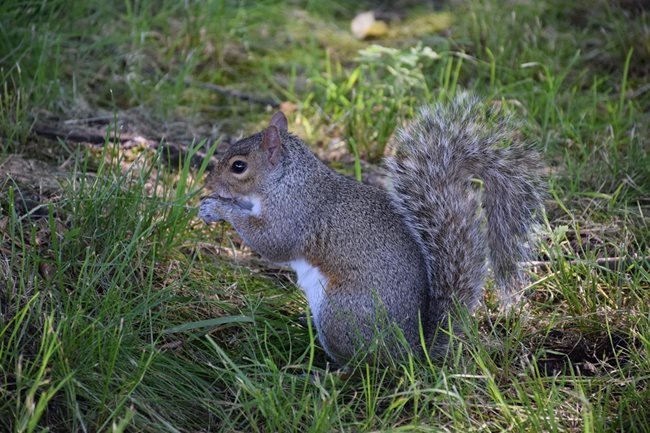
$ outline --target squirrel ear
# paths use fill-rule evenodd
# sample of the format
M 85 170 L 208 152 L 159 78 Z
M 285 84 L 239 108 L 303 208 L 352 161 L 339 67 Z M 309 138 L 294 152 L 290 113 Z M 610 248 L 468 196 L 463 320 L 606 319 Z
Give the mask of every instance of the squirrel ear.
M 274 126 L 278 128 L 280 130 L 287 131 L 288 129 L 288 123 L 286 118 L 283 112 L 279 111 L 272 116 L 270 123 L 270 126 Z
M 279 157 L 281 148 L 281 141 L 279 131 L 275 125 L 271 124 L 263 133 L 261 149 L 266 152 L 269 161 L 274 165 L 277 161 Z

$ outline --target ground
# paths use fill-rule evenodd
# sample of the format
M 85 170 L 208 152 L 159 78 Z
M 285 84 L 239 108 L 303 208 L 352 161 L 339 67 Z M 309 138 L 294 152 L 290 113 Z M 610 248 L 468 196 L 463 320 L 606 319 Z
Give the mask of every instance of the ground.
M 650 290 L 649 256 L 650 160 L 648 155 L 650 112 L 650 26 L 647 0 L 445 1 L 204 1 L 5 1 L 0 4 L 0 368 L 0 431 L 411 431 L 650 432 Z M 290 126 L 332 167 L 366 182 L 383 183 L 381 160 L 396 128 L 413 116 L 418 106 L 449 97 L 464 89 L 513 114 L 523 135 L 542 154 L 548 187 L 546 215 L 533 262 L 525 264 L 531 280 L 518 306 L 503 312 L 488 285 L 484 302 L 474 315 L 464 315 L 449 358 L 443 361 L 418 360 L 387 366 L 361 364 L 345 373 L 331 369 L 305 315 L 306 304 L 290 272 L 257 258 L 226 224 L 207 227 L 195 217 L 204 172 L 230 142 L 263 126 L 277 108 L 288 114 Z M 349 23 L 358 13 L 371 10 L 387 24 L 385 33 L 364 41 L 353 38 Z

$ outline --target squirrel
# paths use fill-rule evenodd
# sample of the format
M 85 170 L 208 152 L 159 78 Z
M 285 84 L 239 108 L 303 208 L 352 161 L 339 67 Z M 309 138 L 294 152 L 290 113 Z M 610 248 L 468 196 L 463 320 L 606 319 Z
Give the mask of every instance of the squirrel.
M 475 96 L 461 94 L 449 102 L 423 107 L 416 118 L 399 131 L 386 162 L 390 187 L 386 189 L 361 183 L 337 173 L 321 162 L 301 139 L 289 133 L 287 119 L 281 111 L 274 114 L 267 129 L 232 144 L 207 178 L 206 187 L 213 192 L 200 201 L 199 216 L 207 223 L 226 219 L 253 250 L 272 262 L 287 264 L 297 273 L 297 284 L 305 293 L 317 335 L 327 355 L 335 362 L 344 365 L 381 338 L 390 355 L 403 354 L 404 347 L 417 353 L 440 354 L 448 345 L 449 333 L 441 332 L 453 318 L 457 303 L 471 311 L 477 306 L 486 277 L 488 258 L 498 290 L 507 297 L 526 280 L 517 263 L 528 255 L 531 228 L 542 212 L 543 185 L 535 173 L 540 161 L 537 153 L 514 132 L 508 117 L 494 108 L 485 108 Z M 381 334 L 390 329 L 397 331 L 397 338 Z

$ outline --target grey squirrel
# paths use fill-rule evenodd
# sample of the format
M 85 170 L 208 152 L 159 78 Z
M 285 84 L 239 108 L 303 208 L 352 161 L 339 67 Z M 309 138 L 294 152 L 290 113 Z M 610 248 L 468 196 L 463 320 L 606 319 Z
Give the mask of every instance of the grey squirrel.
M 418 117 L 398 133 L 392 156 L 385 160 L 391 185 L 389 190 L 360 183 L 332 171 L 311 152 L 302 140 L 288 132 L 287 118 L 280 112 L 274 114 L 267 129 L 233 144 L 208 178 L 205 186 L 213 192 L 202 200 L 198 215 L 207 223 L 226 219 L 252 249 L 271 261 L 290 265 L 297 274 L 298 284 L 305 293 L 321 345 L 333 361 L 344 364 L 381 337 L 388 351 L 401 354 L 404 345 L 381 333 L 387 329 L 395 329 L 415 352 L 422 354 L 423 343 L 433 355 L 445 349 L 448 335 L 441 331 L 453 317 L 455 302 L 472 310 L 479 301 L 489 259 L 498 290 L 506 296 L 524 281 L 517 262 L 526 257 L 530 229 L 542 210 L 542 188 L 535 171 L 539 161 L 535 153 L 519 140 L 506 117 L 484 107 L 476 98 L 463 93 L 448 103 L 422 108 Z M 474 177 L 483 181 L 482 192 L 473 182 Z

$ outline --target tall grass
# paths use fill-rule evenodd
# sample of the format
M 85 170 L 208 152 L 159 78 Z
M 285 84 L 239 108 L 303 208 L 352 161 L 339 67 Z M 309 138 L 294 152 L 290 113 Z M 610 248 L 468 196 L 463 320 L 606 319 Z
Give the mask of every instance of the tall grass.
M 37 221 L 16 212 L 14 187 L 9 187 L 8 207 L 3 208 L 3 275 L 1 345 L 3 396 L 0 408 L 3 430 L 33 431 L 40 425 L 66 425 L 75 430 L 103 430 L 135 408 L 140 389 L 147 394 L 156 384 L 146 372 L 169 361 L 156 347 L 161 329 L 169 326 L 164 303 L 174 296 L 174 288 L 186 280 L 187 270 L 179 270 L 172 281 L 168 281 L 161 264 L 182 242 L 180 234 L 193 216 L 185 204 L 198 193 L 198 182 L 208 161 L 190 178 L 189 157 L 180 168 L 174 186 L 159 159 L 130 166 L 139 168 L 122 173 L 117 155 L 107 144 L 97 174 L 87 174 L 81 159 L 61 199 L 50 204 L 48 216 Z

